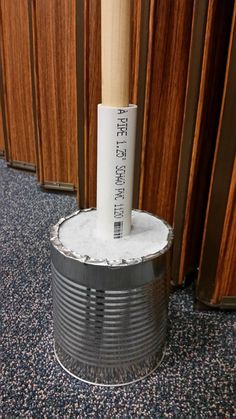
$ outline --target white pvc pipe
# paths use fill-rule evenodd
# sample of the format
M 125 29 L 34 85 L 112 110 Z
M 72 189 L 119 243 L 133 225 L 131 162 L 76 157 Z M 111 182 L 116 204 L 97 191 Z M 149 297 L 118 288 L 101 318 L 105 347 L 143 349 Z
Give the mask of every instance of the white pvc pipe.
M 129 105 L 129 107 L 111 107 L 100 104 L 98 107 L 98 142 L 97 165 L 97 211 L 98 215 L 97 224 L 97 234 L 106 239 L 117 239 L 129 234 L 131 230 L 131 218 L 133 191 L 133 181 L 136 129 L 137 105 Z

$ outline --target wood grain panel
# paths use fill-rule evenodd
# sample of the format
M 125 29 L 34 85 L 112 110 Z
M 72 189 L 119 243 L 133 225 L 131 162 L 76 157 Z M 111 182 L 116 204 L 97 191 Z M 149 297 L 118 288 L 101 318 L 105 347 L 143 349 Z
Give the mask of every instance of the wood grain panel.
M 139 207 L 156 212 L 172 221 L 173 213 L 178 162 L 177 156 L 179 152 L 187 72 L 193 1 L 185 2 L 181 1 L 173 2 L 151 0 L 148 2 L 134 1 L 133 5 L 131 61 L 132 65 L 131 78 L 131 101 L 138 104 L 140 111 L 138 118 L 138 134 L 136 164 L 139 164 L 139 154 L 142 147 L 141 188 L 139 196 Z M 84 58 L 85 68 L 85 98 L 84 183 L 81 187 L 85 194 L 79 205 L 87 207 L 96 205 L 96 124 L 97 114 L 96 109 L 101 97 L 100 50 L 100 2 L 85 0 L 85 54 Z M 144 32 L 147 37 L 148 50 L 144 52 L 141 48 Z M 144 22 L 142 17 L 147 9 L 149 13 L 148 21 Z M 146 58 L 147 72 L 143 77 L 143 62 Z M 137 169 L 135 178 L 138 185 L 140 173 Z M 135 185 L 135 197 L 138 192 L 139 186 Z M 144 95 L 139 93 L 144 89 Z M 170 169 L 172 162 L 175 166 Z M 139 70 L 141 66 L 142 78 Z M 158 171 L 161 165 L 163 170 Z M 168 160 L 171 155 L 170 165 Z M 165 130 L 165 141 L 163 136 Z M 167 200 L 171 193 L 171 198 Z
M 222 236 L 220 249 L 217 269 L 216 276 L 216 281 L 215 290 L 212 299 L 212 303 L 216 304 L 225 296 L 236 296 L 236 215 L 236 161 L 235 159 L 234 164 L 227 206 L 226 210 L 225 219 Z
M 84 184 L 84 202 L 79 204 L 84 207 L 96 206 L 96 166 L 97 144 L 97 106 L 101 101 L 101 21 L 101 7 L 100 2 L 85 0 L 84 11 L 84 58 L 85 74 L 84 81 L 85 85 L 84 89 L 84 113 L 85 117 L 84 146 L 84 165 L 85 169 Z
M 4 137 L 3 124 L 2 111 L 2 107 L 0 102 L 0 156 L 3 156 L 4 154 L 5 147 L 4 142 Z
M 0 9 L 0 114 L 1 112 L 0 119 L 0 130 L 1 134 L 0 143 L 1 144 L 0 151 L 0 155 L 3 159 L 3 156 L 7 161 L 8 159 L 8 153 L 7 128 L 7 124 L 5 108 L 6 96 L 6 89 L 4 84 L 3 71 L 3 61 L 4 63 L 3 56 L 3 33 L 1 6 Z
M 142 5 L 142 0 L 132 0 L 131 3 L 131 60 L 130 89 L 130 103 L 138 104 L 139 82 L 139 77 L 140 69 L 139 69 L 141 49 L 141 23 L 142 13 L 144 13 L 144 9 Z
M 72 189 L 78 186 L 78 160 L 77 137 L 77 96 L 76 73 L 76 0 L 33 0 L 33 25 L 36 74 L 37 106 L 39 134 L 38 148 L 40 164 L 39 179 L 42 185 L 53 188 L 59 187 Z
M 212 166 L 217 134 L 223 89 L 232 16 L 233 6 L 233 1 L 223 2 L 219 0 L 210 0 L 208 8 L 207 21 L 201 79 L 200 90 L 193 145 L 184 220 L 184 228 L 182 242 L 178 282 L 182 283 L 186 274 L 195 270 L 199 266 L 199 262 L 206 209 L 208 197 Z
M 220 300 L 225 296 L 232 296 L 236 297 L 236 159 L 235 157 L 230 185 L 223 229 L 219 254 L 216 276 L 216 284 L 214 294 L 212 299 L 214 304 Z M 232 22 L 227 67 L 224 94 L 224 100 L 223 104 L 225 107 L 225 101 L 229 98 L 226 98 L 228 87 L 228 95 L 230 89 L 232 104 L 227 106 L 233 106 L 234 112 L 236 108 L 236 79 L 235 75 L 236 69 L 236 4 L 235 2 Z M 230 123 L 230 128 L 234 136 L 235 130 L 231 125 L 232 115 L 228 115 L 228 126 Z M 222 121 L 225 116 L 222 109 L 221 118 L 221 129 L 223 121 Z M 228 136 L 226 132 L 226 141 Z
M 231 33 L 229 45 L 223 97 L 222 101 L 212 173 L 210 185 L 208 204 L 206 214 L 203 239 L 198 280 L 197 285 L 197 295 L 199 300 L 207 304 L 214 305 L 220 305 L 224 298 L 234 295 L 236 304 L 236 291 L 235 287 L 236 271 L 236 223 L 235 210 L 236 188 L 236 170 L 235 155 L 236 151 L 235 134 L 235 125 L 231 122 L 236 120 L 236 28 L 235 20 L 236 18 L 236 5 L 235 5 L 231 28 Z
M 136 139 L 134 171 L 133 205 L 133 208 L 138 208 L 139 204 L 139 194 L 141 170 L 141 157 L 143 133 L 145 128 L 145 124 L 144 111 L 145 107 L 146 87 L 147 73 L 147 59 L 150 40 L 150 34 L 149 30 L 150 26 L 150 13 L 152 16 L 151 10 L 153 6 L 153 1 L 148 0 L 144 2 L 142 0 L 134 3 L 133 8 L 136 13 L 133 13 L 134 18 L 133 25 L 133 43 L 132 50 L 135 51 L 135 60 L 131 60 L 134 76 L 131 76 L 131 83 L 133 81 L 133 85 L 131 84 L 131 103 L 135 103 L 138 105 L 137 116 Z
M 147 90 L 145 112 L 145 124 L 143 138 L 139 206 L 164 218 L 172 224 L 173 218 L 177 176 L 184 108 L 191 29 L 193 1 L 171 0 L 151 1 L 149 29 L 150 35 L 147 69 Z
M 5 113 L 8 128 L 7 145 L 8 150 L 7 157 L 10 163 L 14 165 L 25 163 L 30 167 L 34 169 L 35 161 L 35 130 L 33 114 L 32 91 L 32 84 L 30 58 L 30 42 L 29 31 L 28 8 L 28 0 L 1 0 L 0 6 L 1 10 L 2 35 L 3 51 L 3 70 L 5 106 Z
M 175 238 L 173 246 L 172 271 L 172 280 L 174 284 L 182 285 L 187 277 L 181 272 L 182 277 L 179 272 L 180 264 L 180 260 L 183 242 L 183 235 L 185 219 L 185 213 L 191 162 L 194 137 L 196 119 L 200 86 L 205 36 L 208 4 L 208 0 L 195 0 L 194 4 L 190 50 L 188 70 L 187 85 L 185 103 L 184 117 L 181 138 L 181 147 L 179 160 L 175 207 L 174 214 L 174 228 Z
M 83 199 L 80 199 L 80 207 L 87 207 L 96 206 L 96 171 L 97 137 L 97 106 L 101 101 L 101 15 L 100 2 L 95 0 L 85 0 L 84 3 L 84 92 L 84 114 L 85 118 L 84 135 L 84 183 L 80 186 L 83 190 Z M 141 11 L 141 0 L 132 1 L 132 7 L 131 46 L 131 69 L 130 92 L 131 102 L 136 103 L 138 94 L 138 77 L 139 73 L 138 69 L 140 50 L 140 33 Z

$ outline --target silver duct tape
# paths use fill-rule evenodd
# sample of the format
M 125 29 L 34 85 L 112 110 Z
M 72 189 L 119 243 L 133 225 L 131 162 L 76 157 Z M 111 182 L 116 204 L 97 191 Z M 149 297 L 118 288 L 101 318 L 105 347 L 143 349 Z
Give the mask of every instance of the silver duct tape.
M 52 276 L 55 349 L 56 357 L 65 370 L 77 378 L 90 383 L 102 385 L 121 385 L 136 381 L 148 375 L 155 369 L 162 358 L 166 339 L 168 296 L 168 290 L 169 286 L 166 275 L 166 269 L 168 261 L 166 256 L 172 242 L 173 234 L 169 226 L 168 243 L 165 250 L 136 261 L 122 260 L 121 264 L 117 263 L 99 265 L 99 261 L 90 260 L 88 256 L 78 256 L 62 246 L 59 239 L 59 227 L 69 218 L 76 215 L 81 211 L 77 211 L 69 217 L 62 219 L 51 231 Z

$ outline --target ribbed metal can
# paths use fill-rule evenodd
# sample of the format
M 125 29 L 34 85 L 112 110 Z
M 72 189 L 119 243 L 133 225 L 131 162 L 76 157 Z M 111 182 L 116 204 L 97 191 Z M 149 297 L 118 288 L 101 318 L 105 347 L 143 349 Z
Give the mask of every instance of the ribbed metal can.
M 62 367 L 72 375 L 82 380 L 93 384 L 113 386 L 127 384 L 142 379 L 153 371 L 159 364 L 163 356 L 165 346 L 167 326 L 169 280 L 168 276 L 169 264 L 169 249 L 171 245 L 173 236 L 172 229 L 168 226 L 169 232 L 167 245 L 163 251 L 145 258 L 131 262 L 123 260 L 120 264 L 103 265 L 74 254 L 63 246 L 59 238 L 60 226 L 69 218 L 75 216 L 78 212 L 64 219 L 51 229 L 51 244 L 53 307 L 55 350 L 56 357 Z

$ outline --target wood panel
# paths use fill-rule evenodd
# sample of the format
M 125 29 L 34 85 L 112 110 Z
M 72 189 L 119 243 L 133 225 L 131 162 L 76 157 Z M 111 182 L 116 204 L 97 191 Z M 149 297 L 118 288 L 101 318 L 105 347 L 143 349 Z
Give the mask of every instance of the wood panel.
M 151 0 L 146 2 L 134 1 L 133 6 L 131 62 L 132 63 L 130 100 L 138 105 L 138 122 L 135 185 L 134 184 L 135 195 L 134 204 L 139 207 L 157 213 L 171 222 L 173 221 L 173 214 L 180 142 L 183 117 L 191 28 L 193 1 L 184 2 L 180 0 L 174 2 L 163 0 Z M 97 116 L 96 108 L 101 98 L 100 48 L 100 2 L 85 0 L 85 88 L 84 99 L 85 103 L 84 180 L 80 187 L 80 191 L 83 197 L 80 201 L 80 205 L 86 207 L 96 205 L 96 123 Z M 141 168 L 136 169 L 140 164 L 141 159 Z
M 186 275 L 197 269 L 199 262 L 203 232 L 212 166 L 215 148 L 223 90 L 231 23 L 233 10 L 233 1 L 223 2 L 219 0 L 209 0 L 206 30 L 200 89 L 193 144 L 192 150 L 191 163 L 188 178 L 188 183 L 184 215 L 184 225 L 182 237 L 177 237 L 181 244 L 181 252 L 180 259 L 175 278 L 175 283 L 182 284 Z
M 222 306 L 228 308 L 231 304 L 235 309 L 236 303 L 236 222 L 235 211 L 236 207 L 235 203 L 236 199 L 236 171 L 235 154 L 236 150 L 235 133 L 236 109 L 236 26 L 235 22 L 236 16 L 236 5 L 235 3 L 230 39 L 223 97 L 219 122 L 210 187 L 208 203 L 205 221 L 203 240 L 198 280 L 197 285 L 197 296 L 200 301 L 213 306 Z
M 194 5 L 191 37 L 186 94 L 184 116 L 181 138 L 181 147 L 179 160 L 175 207 L 174 214 L 174 227 L 175 239 L 173 244 L 172 265 L 172 280 L 174 284 L 182 284 L 185 279 L 185 272 L 180 275 L 179 271 L 181 254 L 183 243 L 183 234 L 185 219 L 185 213 L 191 162 L 197 111 L 199 95 L 202 66 L 207 15 L 208 4 L 208 0 L 195 0 Z
M 236 296 L 236 215 L 236 160 L 234 160 L 234 166 L 231 181 L 227 205 L 225 215 L 225 219 L 223 229 L 216 274 L 216 281 L 214 293 L 212 299 L 212 303 L 215 304 L 219 302 L 223 297 L 228 296 Z
M 139 81 L 140 69 L 139 69 L 141 49 L 142 47 L 141 42 L 142 42 L 140 34 L 141 34 L 141 29 L 142 21 L 141 23 L 142 15 L 144 12 L 144 7 L 142 7 L 142 0 L 132 0 L 131 3 L 131 61 L 130 90 L 130 103 L 137 103 L 138 101 L 139 85 Z
M 84 81 L 84 114 L 85 118 L 84 123 L 84 179 L 84 185 L 80 186 L 84 188 L 84 202 L 79 202 L 82 207 L 96 206 L 96 173 L 97 135 L 97 106 L 101 101 L 101 47 L 100 43 L 101 35 L 101 7 L 100 2 L 85 0 L 84 3 L 84 64 L 85 68 Z
M 34 51 L 36 96 L 38 123 L 39 182 L 46 188 L 73 190 L 78 186 L 78 158 L 77 135 L 77 95 L 76 72 L 76 0 L 34 0 L 32 14 L 34 41 Z
M 87 207 L 96 206 L 96 165 L 97 143 L 97 106 L 101 101 L 101 13 L 100 2 L 95 0 L 84 0 L 84 144 L 81 146 L 80 159 L 84 156 L 84 163 L 83 174 L 81 174 L 80 193 L 79 202 L 81 207 Z M 130 98 L 133 103 L 137 102 L 138 89 L 137 85 L 139 72 L 138 69 L 140 50 L 140 39 L 141 5 L 141 0 L 133 1 L 132 6 L 131 47 L 131 69 L 130 92 Z
M 0 157 L 4 157 L 7 161 L 8 156 L 7 139 L 7 124 L 5 112 L 6 92 L 5 85 L 4 87 L 3 68 L 3 42 L 2 23 L 2 19 L 1 6 L 0 8 Z
M 31 73 L 30 50 L 29 22 L 28 15 L 28 0 L 1 0 L 0 6 L 1 14 L 2 39 L 3 49 L 2 53 L 3 63 L 3 87 L 4 103 L 6 122 L 8 128 L 7 143 L 7 158 L 10 164 L 31 169 L 35 169 L 35 124 L 33 116 L 32 83 Z
M 172 224 L 173 218 L 177 176 L 184 108 L 191 29 L 193 6 L 193 1 L 172 0 L 159 0 L 152 3 L 149 26 L 150 38 L 148 54 L 145 107 L 145 122 L 142 145 L 141 176 L 140 184 L 139 207 L 159 215 Z
M 235 186 L 228 172 L 227 183 L 228 187 L 224 202 L 218 233 L 218 247 L 212 262 L 208 262 L 212 250 L 210 244 L 210 212 L 219 213 L 213 198 L 217 189 L 215 178 L 218 165 L 225 169 L 220 151 L 223 136 L 228 98 L 228 88 L 231 60 L 226 72 L 229 39 L 233 40 L 232 20 L 234 0 L 156 0 L 132 0 L 132 22 L 130 102 L 138 104 L 138 122 L 135 164 L 134 206 L 156 213 L 174 225 L 177 233 L 173 251 L 173 265 L 172 274 L 176 284 L 183 284 L 185 276 L 199 266 L 201 246 L 203 241 L 200 277 L 198 285 L 198 298 L 213 304 L 219 304 L 221 297 L 234 294 L 235 289 L 231 279 L 221 282 L 221 277 L 228 278 L 233 270 L 234 256 L 232 244 L 235 238 L 231 229 Z M 101 100 L 100 0 L 0 0 L 2 43 L 1 57 L 3 72 L 1 83 L 1 105 L 3 111 L 6 154 L 11 164 L 26 164 L 32 168 L 37 160 L 39 182 L 47 188 L 73 190 L 79 185 L 78 198 L 81 207 L 96 206 L 97 105 Z M 231 164 L 224 174 L 234 167 L 230 156 L 226 161 Z M 206 294 L 205 282 L 211 283 Z M 0 128 L 0 142 L 3 136 Z M 225 73 L 227 81 L 224 88 Z M 204 222 L 205 234 L 203 239 Z
M 4 144 L 4 138 L 3 123 L 2 110 L 1 101 L 0 103 L 0 157 L 3 156 L 4 156 L 5 145 Z

